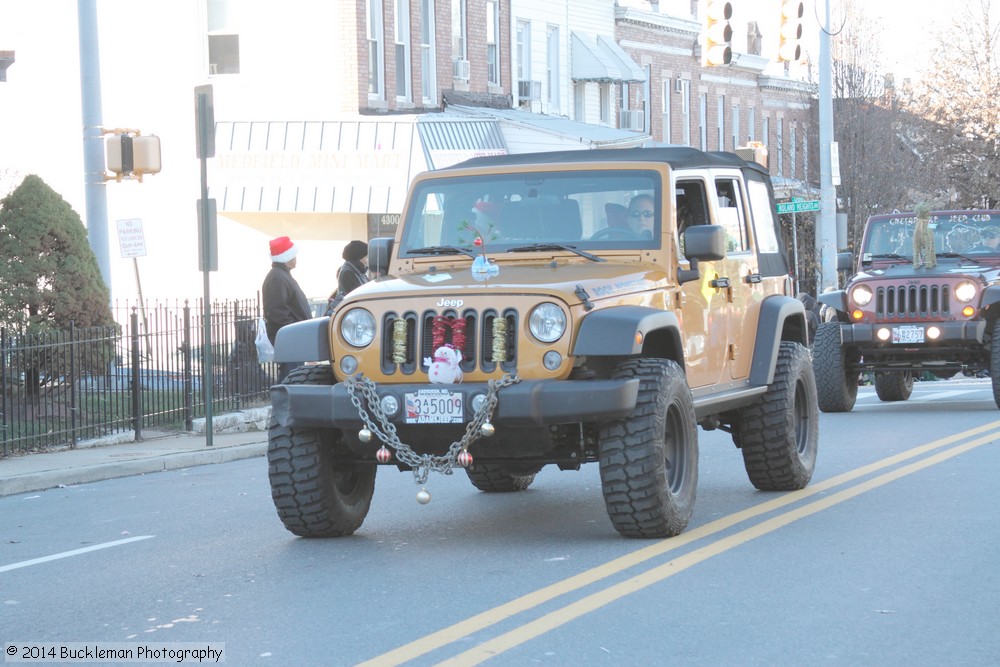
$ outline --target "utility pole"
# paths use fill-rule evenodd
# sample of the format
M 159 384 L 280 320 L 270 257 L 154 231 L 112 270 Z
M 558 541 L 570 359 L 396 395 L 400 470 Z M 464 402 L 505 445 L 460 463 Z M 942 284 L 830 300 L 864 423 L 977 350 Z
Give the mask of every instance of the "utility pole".
M 836 191 L 833 181 L 833 151 L 834 143 L 832 101 L 832 60 L 830 44 L 830 0 L 823 0 L 823 23 L 820 27 L 819 90 L 820 179 L 821 208 L 817 220 L 818 224 L 816 232 L 816 253 L 821 272 L 817 293 L 829 287 L 837 287 L 836 257 L 837 253 L 836 240 Z
M 78 0 L 78 25 L 80 60 L 85 179 L 86 223 L 90 247 L 94 253 L 105 284 L 111 291 L 111 278 L 107 204 L 103 141 L 100 66 L 96 9 L 96 0 Z

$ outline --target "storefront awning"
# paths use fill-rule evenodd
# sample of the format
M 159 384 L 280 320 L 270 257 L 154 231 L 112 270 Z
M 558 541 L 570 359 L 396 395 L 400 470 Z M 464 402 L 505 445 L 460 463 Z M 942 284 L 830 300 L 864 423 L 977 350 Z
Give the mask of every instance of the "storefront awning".
M 571 78 L 575 81 L 616 82 L 641 82 L 647 80 L 644 71 L 612 38 L 601 35 L 595 37 L 583 33 L 573 32 L 571 36 Z
M 498 123 L 490 119 L 441 119 L 429 114 L 422 116 L 334 121 L 219 121 L 216 126 L 216 157 L 209 161 L 210 196 L 216 200 L 218 212 L 331 213 L 400 213 L 411 178 L 422 171 L 445 167 L 468 158 L 507 153 Z

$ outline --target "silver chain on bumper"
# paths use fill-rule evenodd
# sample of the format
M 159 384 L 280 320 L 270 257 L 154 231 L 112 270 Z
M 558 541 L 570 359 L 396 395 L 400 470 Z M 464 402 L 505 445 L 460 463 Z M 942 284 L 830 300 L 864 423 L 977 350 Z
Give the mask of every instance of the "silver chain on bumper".
M 418 454 L 409 446 L 398 438 L 395 425 L 384 415 L 374 382 L 362 374 L 347 377 L 344 381 L 352 402 L 365 425 L 380 441 L 393 449 L 398 460 L 412 468 L 417 484 L 425 484 L 430 471 L 451 475 L 459 455 L 483 435 L 483 425 L 489 422 L 498 400 L 498 393 L 501 388 L 520 382 L 520 378 L 506 374 L 498 380 L 489 380 L 486 399 L 469 423 L 461 440 L 451 443 L 447 453 L 443 455 Z M 367 406 L 367 411 L 362 402 L 362 396 Z

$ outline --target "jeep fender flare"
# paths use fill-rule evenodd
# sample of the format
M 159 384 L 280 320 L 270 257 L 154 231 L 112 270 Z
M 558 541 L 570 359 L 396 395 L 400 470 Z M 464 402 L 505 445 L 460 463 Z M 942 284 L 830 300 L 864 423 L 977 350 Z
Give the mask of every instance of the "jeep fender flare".
M 662 346 L 658 355 L 673 359 L 684 367 L 684 358 L 682 352 L 679 321 L 675 313 L 645 306 L 612 306 L 589 313 L 582 319 L 573 351 L 575 356 L 637 356 L 643 353 L 644 344 L 655 342 Z
M 984 290 L 980 304 L 980 309 L 986 311 L 990 315 L 994 315 L 996 310 L 1000 310 L 997 305 L 1000 304 L 1000 285 L 993 285 L 988 287 Z
M 808 337 L 804 306 L 799 299 L 788 296 L 773 296 L 765 299 L 761 304 L 757 328 L 755 347 L 750 369 L 749 382 L 751 386 L 768 386 L 773 382 L 775 369 L 781 342 L 786 341 L 796 342 L 808 347 Z
M 834 309 L 838 315 L 838 320 L 846 321 L 847 307 L 847 295 L 846 290 L 838 290 L 820 294 L 817 300 L 821 303 Z
M 274 347 L 274 362 L 299 362 L 326 361 L 331 359 L 329 331 L 331 318 L 327 316 L 302 321 L 287 325 L 279 329 L 276 335 Z

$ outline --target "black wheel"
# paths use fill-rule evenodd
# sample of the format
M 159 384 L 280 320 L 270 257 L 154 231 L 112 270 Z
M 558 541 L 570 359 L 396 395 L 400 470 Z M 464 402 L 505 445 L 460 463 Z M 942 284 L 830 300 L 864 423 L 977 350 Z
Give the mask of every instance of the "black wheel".
M 882 401 L 905 401 L 911 396 L 914 382 L 913 373 L 909 371 L 879 371 L 874 373 L 874 384 L 878 398 Z
M 622 363 L 614 372 L 614 378 L 639 378 L 640 386 L 635 411 L 627 418 L 602 424 L 599 439 L 599 462 L 603 493 L 608 514 L 616 530 L 625 537 L 659 538 L 677 535 L 685 529 L 693 511 L 698 477 L 698 452 L 697 429 L 692 396 L 682 369 L 673 360 L 635 359 Z
M 485 492 L 512 492 L 526 490 L 532 483 L 538 470 L 525 474 L 519 474 L 509 471 L 503 467 L 495 464 L 474 464 L 465 471 L 476 489 Z
M 990 372 L 993 394 L 996 405 L 1000 408 L 1000 319 L 993 321 L 992 330 L 992 336 L 990 352 Z
M 809 350 L 798 343 L 781 342 L 773 381 L 764 395 L 740 412 L 740 437 L 745 468 L 752 485 L 761 490 L 787 491 L 804 488 L 810 481 L 815 467 L 818 444 L 817 384 L 809 359 Z
M 846 367 L 847 354 L 841 342 L 840 325 L 836 322 L 819 323 L 813 348 L 813 367 L 817 386 L 818 408 L 824 412 L 850 412 L 853 408 L 857 397 L 860 374 L 858 371 L 848 371 Z
M 339 432 L 331 429 L 280 427 L 273 419 L 269 428 L 268 469 L 273 501 L 279 517 L 287 530 L 300 537 L 337 537 L 351 535 L 361 526 L 369 510 L 374 491 L 376 464 L 352 462 L 345 448 L 339 447 Z M 283 384 L 333 384 L 332 369 L 328 366 L 305 366 L 291 371 Z

